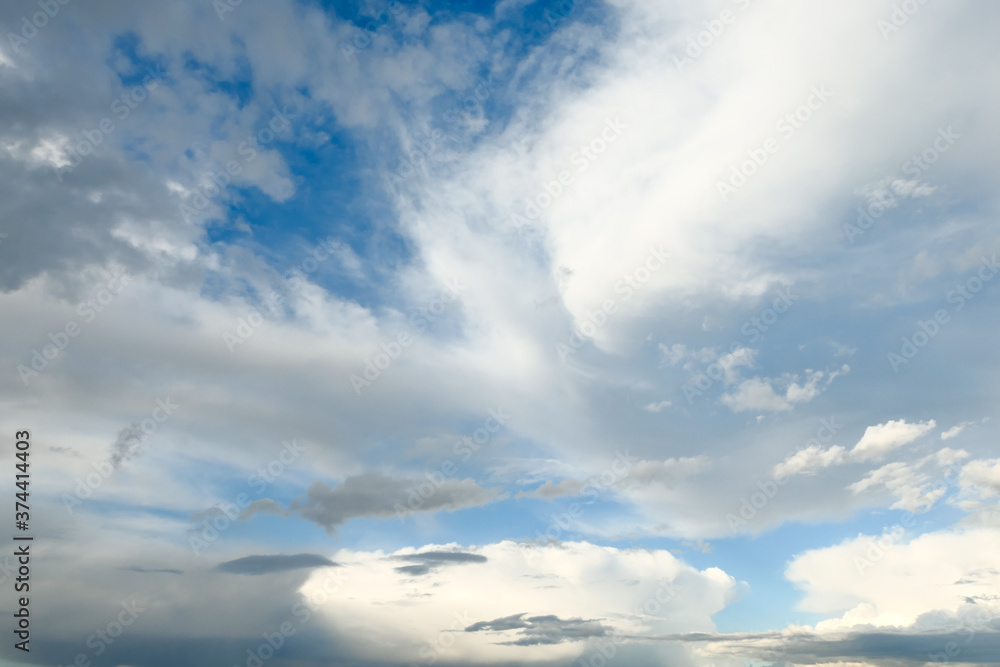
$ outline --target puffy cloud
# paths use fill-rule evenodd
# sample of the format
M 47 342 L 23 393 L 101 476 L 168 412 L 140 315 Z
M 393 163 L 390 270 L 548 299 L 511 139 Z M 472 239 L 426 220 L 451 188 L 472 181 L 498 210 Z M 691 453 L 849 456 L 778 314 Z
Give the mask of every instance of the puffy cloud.
M 850 371 L 849 366 L 844 365 L 840 370 L 828 373 L 821 371 L 806 371 L 806 379 L 801 385 L 797 375 L 785 375 L 779 379 L 757 378 L 748 379 L 739 384 L 735 390 L 722 396 L 722 402 L 735 412 L 741 412 L 751 410 L 782 411 L 792 410 L 797 403 L 809 403 L 817 396 L 838 376 Z M 827 382 L 821 388 L 820 383 L 825 377 Z M 774 390 L 776 386 L 784 387 L 780 392 Z
M 816 444 L 812 444 L 794 454 L 781 463 L 775 466 L 772 474 L 777 478 L 798 474 L 809 474 L 831 465 L 842 463 L 846 460 L 846 450 L 842 447 L 836 445 L 826 449 Z
M 936 427 L 936 422 L 932 419 L 926 422 L 908 423 L 904 420 L 900 419 L 868 427 L 862 437 L 850 452 L 850 459 L 860 462 L 883 459 L 887 454 L 905 445 L 910 444 Z
M 712 632 L 715 626 L 709 617 L 743 594 L 743 586 L 717 568 L 697 570 L 664 550 L 618 549 L 576 541 L 542 546 L 505 542 L 475 547 L 426 545 L 419 553 L 409 549 L 388 554 L 341 549 L 330 556 L 344 567 L 336 569 L 339 583 L 333 593 L 323 595 L 322 621 L 334 635 L 364 637 L 360 651 L 365 659 L 402 663 L 416 659 L 483 664 L 529 664 L 533 662 L 557 661 L 566 664 L 597 651 L 601 640 L 621 651 L 640 648 L 644 636 L 654 637 L 666 632 Z M 483 557 L 482 561 L 411 579 L 397 568 L 399 558 L 423 558 L 428 553 L 453 551 Z M 688 660 L 676 648 L 648 646 L 639 653 L 644 663 L 656 655 L 672 655 L 682 664 Z M 320 594 L 328 576 L 318 572 L 300 590 L 308 599 Z

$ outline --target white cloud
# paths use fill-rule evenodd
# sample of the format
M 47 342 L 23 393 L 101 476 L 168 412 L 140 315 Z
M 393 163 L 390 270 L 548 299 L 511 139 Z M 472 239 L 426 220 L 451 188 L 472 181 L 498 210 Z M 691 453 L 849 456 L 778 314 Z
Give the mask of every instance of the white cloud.
M 785 411 L 792 410 L 796 404 L 809 402 L 817 396 L 838 376 L 849 372 L 849 366 L 845 365 L 839 370 L 828 373 L 821 371 L 806 371 L 806 379 L 801 385 L 797 375 L 784 375 L 780 379 L 754 378 L 743 381 L 735 390 L 722 396 L 721 401 L 735 412 L 754 410 Z M 776 386 L 785 387 L 780 393 L 775 391 Z M 822 387 L 820 383 L 825 377 L 827 381 Z
M 578 542 L 541 546 L 503 542 L 460 550 L 486 558 L 486 562 L 454 564 L 418 577 L 399 571 L 399 556 L 412 556 L 417 552 L 411 548 L 392 553 L 340 550 L 330 558 L 343 566 L 334 573 L 343 582 L 323 608 L 323 617 L 331 632 L 352 637 L 368 659 L 408 661 L 415 655 L 464 664 L 495 662 L 527 663 L 549 659 L 568 665 L 595 649 L 588 642 L 571 640 L 545 645 L 513 645 L 525 635 L 517 624 L 507 630 L 463 631 L 472 625 L 514 616 L 591 620 L 605 629 L 606 637 L 621 633 L 633 636 L 680 632 L 713 632 L 715 627 L 710 617 L 742 594 L 742 585 L 716 567 L 698 571 L 664 550 L 619 549 Z M 308 598 L 317 594 L 331 573 L 319 571 L 300 589 Z M 428 545 L 420 552 L 458 550 L 457 545 Z
M 970 426 L 974 425 L 976 422 L 965 421 L 954 426 L 941 433 L 941 440 L 948 440 L 957 436 Z
M 865 626 L 913 626 L 925 613 L 944 612 L 954 615 L 968 600 L 990 608 L 1000 616 L 996 592 L 1000 586 L 1000 573 L 997 569 L 995 554 L 1000 552 L 1000 529 L 953 530 L 937 531 L 909 539 L 899 525 L 895 530 L 881 536 L 861 535 L 837 545 L 808 551 L 794 557 L 786 571 L 786 577 L 805 592 L 805 597 L 798 607 L 804 611 L 839 614 L 838 618 L 819 623 L 815 630 L 829 632 Z
M 889 509 L 903 509 L 911 512 L 926 511 L 947 492 L 947 487 L 943 485 L 931 485 L 927 475 L 918 471 L 919 466 L 914 466 L 901 462 L 893 462 L 870 472 L 861 480 L 850 485 L 849 489 L 856 495 L 874 488 L 884 488 L 897 498 Z
M 901 419 L 868 427 L 862 437 L 850 452 L 850 458 L 855 461 L 863 462 L 873 460 L 877 461 L 882 459 L 889 453 L 905 445 L 913 442 L 936 427 L 936 423 L 933 419 L 928 421 L 910 424 Z
M 773 475 L 777 478 L 798 474 L 808 474 L 813 473 L 819 469 L 844 462 L 846 458 L 846 452 L 844 448 L 839 446 L 833 446 L 825 450 L 821 447 L 814 444 L 803 449 L 776 466 L 773 470 Z

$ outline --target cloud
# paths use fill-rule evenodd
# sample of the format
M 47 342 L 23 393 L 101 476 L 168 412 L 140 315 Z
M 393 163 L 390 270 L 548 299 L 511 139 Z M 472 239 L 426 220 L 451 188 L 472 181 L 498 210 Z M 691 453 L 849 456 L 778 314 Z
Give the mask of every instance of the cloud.
M 773 474 L 777 477 L 783 477 L 799 474 L 813 474 L 819 469 L 851 462 L 864 462 L 883 459 L 889 453 L 916 440 L 934 428 L 936 424 L 934 420 L 912 424 L 908 424 L 904 419 L 868 427 L 862 437 L 849 452 L 837 444 L 825 449 L 815 443 L 791 455 L 774 467 Z M 867 488 L 875 483 L 871 479 L 882 479 L 889 472 L 883 472 L 876 475 L 872 472 L 864 483 L 859 483 L 862 489 Z M 948 459 L 953 456 L 953 450 L 946 448 L 938 453 L 939 460 Z
M 252 555 L 221 563 L 214 569 L 229 574 L 258 575 L 301 569 L 310 569 L 320 567 L 338 567 L 336 563 L 320 555 L 302 553 L 293 555 Z
M 657 402 L 653 402 L 648 404 L 643 407 L 644 410 L 655 414 L 662 412 L 666 408 L 671 406 L 672 402 L 668 400 Z
M 773 468 L 773 475 L 777 478 L 798 474 L 812 474 L 822 468 L 842 463 L 846 460 L 846 450 L 842 447 L 836 445 L 825 449 L 818 445 L 813 444 L 797 452 Z
M 114 468 L 118 468 L 124 463 L 130 460 L 136 455 L 141 453 L 141 444 L 143 437 L 143 433 L 138 423 L 134 423 L 129 426 L 120 430 L 116 440 L 112 446 L 109 461 Z
M 946 493 L 947 487 L 942 484 L 932 486 L 927 475 L 918 471 L 919 464 L 915 466 L 902 462 L 894 462 L 867 473 L 863 479 L 847 487 L 856 495 L 874 488 L 884 488 L 897 498 L 889 509 L 903 509 L 910 512 L 927 511 Z
M 855 461 L 863 462 L 873 460 L 877 461 L 882 459 L 889 453 L 916 440 L 936 427 L 935 420 L 910 424 L 901 419 L 868 427 L 862 437 L 850 452 L 850 458 Z
M 488 559 L 484 555 L 455 551 L 428 551 L 414 554 L 407 554 L 395 556 L 396 560 L 417 562 L 417 564 L 397 567 L 395 571 L 416 576 L 427 574 L 444 566 L 471 563 L 485 563 Z
M 329 533 L 352 518 L 367 517 L 385 518 L 419 512 L 451 511 L 488 504 L 501 498 L 501 488 L 483 489 L 471 479 L 460 480 L 446 479 L 439 484 L 430 483 L 427 478 L 395 478 L 376 472 L 368 472 L 349 477 L 334 488 L 321 481 L 314 482 L 307 491 L 305 501 L 293 500 L 288 507 L 288 511 L 324 527 Z
M 572 496 L 578 496 L 584 488 L 584 483 L 574 479 L 565 479 L 558 482 L 547 481 L 543 484 L 530 492 L 523 491 L 516 494 L 516 498 L 532 497 L 550 500 L 561 497 Z
M 426 545 L 418 552 L 408 550 L 387 554 L 341 549 L 330 556 L 343 566 L 335 571 L 343 583 L 324 605 L 324 626 L 339 636 L 365 631 L 367 660 L 402 663 L 416 655 L 437 655 L 456 663 L 528 664 L 538 660 L 571 665 L 594 649 L 581 640 L 606 636 L 630 637 L 616 646 L 620 651 L 639 650 L 642 636 L 671 632 L 713 631 L 711 616 L 741 595 L 741 585 L 716 567 L 698 571 L 666 550 L 622 549 L 583 542 L 537 545 L 506 541 L 475 547 L 453 545 Z M 416 558 L 439 551 L 482 555 L 487 561 L 415 578 L 397 569 L 400 556 Z M 300 591 L 309 600 L 322 590 L 326 575 L 316 572 Z M 421 649 L 447 646 L 447 654 Z M 652 648 L 653 655 L 670 648 Z
M 520 629 L 519 638 L 506 641 L 504 644 L 520 646 L 548 645 L 571 641 L 579 641 L 595 637 L 603 637 L 607 635 L 606 628 L 600 623 L 594 620 L 572 619 L 561 619 L 554 615 L 527 617 L 525 613 L 518 614 L 489 621 L 480 621 L 465 628 L 465 632 L 507 632 Z
M 722 402 L 734 412 L 742 412 L 750 410 L 789 411 L 798 403 L 808 403 L 821 393 L 838 376 L 849 372 L 849 366 L 845 365 L 839 370 L 828 373 L 821 371 L 806 371 L 806 380 L 800 385 L 798 376 L 786 374 L 779 379 L 761 378 L 753 378 L 741 382 L 734 391 L 724 394 L 721 398 Z M 825 377 L 827 382 L 821 388 L 820 383 Z M 779 392 L 775 391 L 776 386 L 785 387 Z
M 974 424 L 974 422 L 962 422 L 946 430 L 941 433 L 941 439 L 946 440 L 951 439 L 957 436 L 968 427 Z

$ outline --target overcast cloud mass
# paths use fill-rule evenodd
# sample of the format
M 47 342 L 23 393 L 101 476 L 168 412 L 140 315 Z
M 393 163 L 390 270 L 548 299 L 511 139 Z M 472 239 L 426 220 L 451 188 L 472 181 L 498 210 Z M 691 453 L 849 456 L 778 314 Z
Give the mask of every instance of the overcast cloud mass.
M 63 666 L 411 667 L 415 665 L 689 667 L 1000 665 L 1000 347 L 1000 189 L 1000 6 L 984 0 L 503 0 L 492 2 L 265 0 L 8 0 L 0 5 L 0 396 L 7 492 L 28 492 L 27 525 L 10 497 L 4 514 L 12 545 L 0 557 L 0 611 L 7 620 L 0 666 Z M 30 582 L 19 590 L 17 545 L 30 544 Z M 30 609 L 30 643 L 19 647 L 15 613 Z M 17 455 L 27 431 L 30 469 Z

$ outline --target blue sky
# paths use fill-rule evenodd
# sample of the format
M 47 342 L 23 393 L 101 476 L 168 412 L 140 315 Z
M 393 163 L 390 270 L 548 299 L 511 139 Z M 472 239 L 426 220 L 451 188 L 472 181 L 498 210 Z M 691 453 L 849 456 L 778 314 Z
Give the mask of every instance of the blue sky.
M 32 652 L 4 645 L 0 664 L 357 666 L 464 665 L 620 665 L 897 667 L 932 663 L 995 664 L 1000 645 L 1000 461 L 997 457 L 997 171 L 996 10 L 982 3 L 853 0 L 816 6 L 779 0 L 408 2 L 187 2 L 145 7 L 107 0 L 85 3 L 9 2 L 0 12 L 0 184 L 0 396 L 5 432 L 32 432 Z M 113 630 L 122 610 L 142 609 L 113 641 L 93 639 Z

